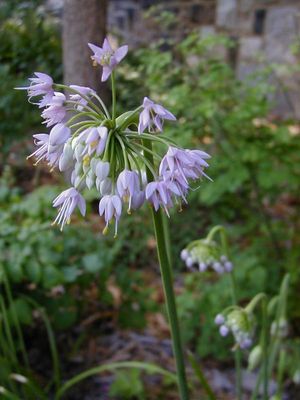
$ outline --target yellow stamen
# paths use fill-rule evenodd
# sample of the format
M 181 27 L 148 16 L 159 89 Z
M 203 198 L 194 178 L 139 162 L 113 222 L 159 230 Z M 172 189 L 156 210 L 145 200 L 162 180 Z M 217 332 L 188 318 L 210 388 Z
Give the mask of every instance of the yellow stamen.
M 83 158 L 83 165 L 85 166 L 89 166 L 90 162 L 90 157 L 87 153 Z

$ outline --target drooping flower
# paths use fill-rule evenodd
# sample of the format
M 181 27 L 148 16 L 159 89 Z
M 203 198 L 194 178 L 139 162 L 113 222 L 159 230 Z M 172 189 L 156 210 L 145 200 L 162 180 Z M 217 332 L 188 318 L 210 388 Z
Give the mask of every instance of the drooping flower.
M 70 222 L 71 216 L 77 205 L 83 217 L 86 212 L 86 203 L 83 197 L 75 188 L 72 187 L 62 192 L 62 193 L 54 199 L 53 204 L 54 207 L 60 207 L 58 214 L 56 218 L 52 224 L 57 224 L 61 226 L 61 230 L 63 230 L 64 225 Z
M 176 117 L 169 111 L 160 105 L 155 103 L 146 96 L 143 101 L 143 110 L 140 114 L 139 119 L 138 131 L 141 135 L 147 127 L 150 131 L 153 126 L 159 131 L 162 131 L 163 123 L 164 119 L 171 120 L 176 120 Z
M 70 94 L 70 100 L 74 101 L 75 102 L 79 104 L 76 106 L 77 110 L 82 111 L 83 109 L 87 104 L 88 103 L 86 99 L 81 96 L 83 96 L 88 97 L 86 96 L 91 96 L 96 93 L 95 92 L 94 90 L 88 87 L 81 86 L 75 85 L 70 85 L 70 88 L 75 90 L 80 93 L 74 93 Z
M 36 164 L 43 160 L 48 162 L 49 166 L 53 167 L 57 166 L 62 155 L 65 144 L 68 140 L 70 138 L 71 132 L 69 128 L 62 124 L 59 124 L 52 128 L 49 134 L 42 133 L 33 135 L 35 145 L 39 148 L 26 158 L 36 157 Z
M 187 149 L 186 152 L 190 158 L 192 162 L 189 168 L 188 166 L 184 171 L 187 178 L 195 179 L 199 179 L 203 176 L 210 180 L 212 179 L 204 172 L 204 168 L 207 168 L 208 166 L 207 162 L 205 160 L 210 158 L 210 155 L 203 151 L 199 150 L 191 150 Z
M 50 132 L 49 139 L 49 152 L 51 152 L 56 147 L 60 145 L 64 145 L 70 137 L 71 135 L 71 130 L 67 126 L 62 123 L 59 123 L 52 128 Z
M 47 160 L 48 155 L 49 135 L 50 134 L 41 133 L 39 134 L 34 134 L 33 136 L 34 140 L 34 144 L 39 147 L 36 150 L 26 158 L 28 159 L 35 156 L 36 160 L 36 164 L 43 160 Z
M 168 188 L 173 194 L 179 198 L 183 199 L 184 202 L 187 203 L 186 195 L 187 195 L 189 189 L 189 185 L 187 181 L 183 178 L 179 172 L 180 171 L 175 171 L 173 174 L 169 171 L 165 172 L 161 177 L 166 183 Z
M 168 208 L 173 206 L 173 204 L 170 192 L 166 182 L 164 181 L 154 181 L 149 183 L 148 183 L 145 190 L 145 194 L 146 198 L 153 206 L 156 212 L 158 210 L 160 206 L 165 210 L 169 217 Z
M 115 221 L 115 238 L 117 235 L 118 222 L 121 216 L 122 210 L 122 202 L 119 196 L 114 194 L 110 194 L 102 197 L 99 203 L 99 212 L 100 216 L 104 215 L 104 220 L 105 218 L 106 225 L 103 231 L 104 235 L 107 232 L 109 223 L 114 217 Z
M 114 69 L 126 55 L 128 51 L 128 45 L 122 46 L 115 50 L 113 50 L 107 38 L 105 38 L 103 43 L 102 48 L 90 43 L 88 45 L 94 53 L 91 57 L 95 64 L 99 64 L 103 67 L 102 78 L 101 77 L 102 82 L 106 81 L 109 77 Z
M 131 199 L 131 207 L 133 210 L 137 210 L 140 208 L 141 208 L 145 201 L 145 194 L 144 190 L 142 190 L 134 193 Z
M 136 171 L 132 171 L 125 169 L 119 175 L 117 181 L 117 186 L 118 194 L 122 197 L 128 197 L 129 199 L 128 212 L 130 213 L 132 201 L 132 199 L 135 193 L 139 193 L 140 191 L 140 186 L 138 173 Z
M 176 174 L 180 176 L 187 184 L 188 182 L 187 178 L 192 178 L 196 179 L 203 175 L 207 176 L 203 173 L 204 168 L 208 167 L 208 163 L 203 159 L 211 157 L 206 153 L 199 150 L 185 150 L 171 146 L 170 146 L 166 154 L 163 158 L 160 164 L 159 171 L 160 175 L 165 175 L 169 171 L 172 177 Z
M 63 149 L 62 154 L 59 159 L 59 170 L 63 172 L 68 170 L 74 166 L 74 153 L 72 148 L 71 139 L 70 137 L 64 145 Z
M 253 342 L 252 338 L 253 330 L 253 319 L 252 315 L 248 313 L 243 309 L 237 307 L 237 308 L 232 311 L 228 314 L 218 314 L 215 318 L 215 323 L 220 326 L 219 329 L 221 336 L 225 337 L 231 332 L 234 338 L 236 344 L 236 348 L 246 349 L 250 347 Z
M 54 94 L 53 85 L 53 79 L 48 75 L 44 73 L 38 72 L 34 72 L 35 77 L 29 78 L 30 86 L 15 88 L 21 90 L 27 90 L 29 100 L 30 102 L 32 97 L 43 96 L 43 98 L 36 104 L 41 108 L 45 107 L 49 102 Z
M 110 169 L 110 165 L 109 162 L 106 162 L 99 160 L 96 165 L 95 168 L 95 174 L 99 182 L 99 183 L 103 181 L 108 177 Z
M 92 155 L 95 151 L 96 155 L 101 155 L 103 152 L 105 148 L 108 134 L 108 130 L 105 126 L 101 126 L 99 127 L 90 129 L 88 134 L 87 135 L 85 142 L 87 146 L 87 151 L 89 155 Z
M 41 115 L 45 120 L 43 123 L 45 123 L 47 127 L 49 127 L 58 123 L 61 123 L 64 119 L 66 115 L 66 109 L 64 105 L 66 100 L 66 98 L 64 94 L 60 92 L 55 92 L 54 95 L 44 110 Z

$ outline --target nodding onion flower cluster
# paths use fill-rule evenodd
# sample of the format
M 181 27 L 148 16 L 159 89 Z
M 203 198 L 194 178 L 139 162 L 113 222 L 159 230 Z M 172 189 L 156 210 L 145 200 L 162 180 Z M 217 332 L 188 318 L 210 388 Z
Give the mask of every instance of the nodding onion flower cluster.
M 71 187 L 61 193 L 53 202 L 53 206 L 58 208 L 58 214 L 54 222 L 62 227 L 69 223 L 76 206 L 84 217 L 86 211 L 86 203 L 81 191 L 96 188 L 99 194 L 99 214 L 104 217 L 106 223 L 103 233 L 107 232 L 109 224 L 115 219 L 115 237 L 125 201 L 128 203 L 127 209 L 128 213 L 141 207 L 146 201 L 152 205 L 156 211 L 161 208 L 169 215 L 169 210 L 175 203 L 180 206 L 182 201 L 186 203 L 186 197 L 190 187 L 190 182 L 208 176 L 203 172 L 208 165 L 206 161 L 210 156 L 201 150 L 191 150 L 179 148 L 171 139 L 157 133 L 162 132 L 164 120 L 177 120 L 173 114 L 160 105 L 145 97 L 142 105 L 133 110 L 116 117 L 114 70 L 127 53 L 129 47 L 123 46 L 114 51 L 106 38 L 101 48 L 92 44 L 88 44 L 93 53 L 91 57 L 95 66 L 99 65 L 103 68 L 101 81 L 106 81 L 110 76 L 112 85 L 112 115 L 108 110 L 103 101 L 93 89 L 76 85 L 62 85 L 54 83 L 51 77 L 44 73 L 36 72 L 28 87 L 18 88 L 27 90 L 30 103 L 34 97 L 42 97 L 36 104 L 42 109 L 43 123 L 52 130 L 48 133 L 33 134 L 34 142 L 37 148 L 29 157 L 36 157 L 36 164 L 45 160 L 52 169 L 57 167 L 69 181 Z M 165 145 L 168 149 L 163 157 L 151 147 L 156 144 Z
M 181 258 L 185 263 L 188 269 L 192 271 L 198 271 L 203 272 L 210 268 L 219 274 L 222 274 L 226 272 L 231 272 L 233 268 L 232 262 L 228 260 L 226 256 L 222 254 L 222 248 L 215 242 L 211 240 L 204 239 L 200 239 L 192 242 L 184 249 L 181 252 Z
M 221 336 L 225 337 L 231 332 L 234 338 L 236 344 L 234 350 L 238 348 L 246 349 L 252 346 L 253 340 L 254 320 L 252 314 L 241 308 L 233 306 L 234 307 L 230 307 L 221 314 L 218 314 L 215 318 L 215 323 L 220 326 L 219 331 Z

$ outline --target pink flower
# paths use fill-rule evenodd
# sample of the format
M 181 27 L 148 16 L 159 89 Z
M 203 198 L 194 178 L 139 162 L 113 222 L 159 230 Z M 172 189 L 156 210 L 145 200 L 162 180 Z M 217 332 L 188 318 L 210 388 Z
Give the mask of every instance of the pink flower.
M 121 47 L 114 51 L 110 45 L 108 40 L 105 37 L 102 48 L 90 43 L 88 45 L 94 53 L 91 57 L 94 63 L 101 65 L 103 68 L 102 79 L 101 77 L 102 82 L 106 81 L 109 77 L 115 68 L 126 55 L 128 51 L 128 46 L 126 45 Z
M 169 217 L 168 208 L 173 206 L 173 204 L 170 191 L 167 182 L 163 181 L 155 181 L 147 184 L 145 191 L 145 195 L 147 200 L 152 204 L 156 212 L 158 210 L 160 206 L 163 207 Z
M 82 196 L 75 188 L 72 187 L 62 192 L 62 193 L 54 199 L 53 204 L 54 207 L 60 207 L 58 214 L 56 218 L 53 223 L 54 224 L 61 225 L 61 230 L 63 230 L 64 225 L 70 222 L 71 216 L 77 205 L 83 217 L 86 212 L 86 204 L 84 199 Z
M 177 180 L 180 177 L 188 184 L 187 178 L 195 179 L 200 178 L 202 175 L 208 177 L 204 172 L 204 168 L 208 167 L 208 163 L 204 160 L 211 157 L 208 154 L 202 151 L 198 150 L 185 150 L 170 146 L 166 154 L 163 158 L 160 164 L 159 171 L 160 175 L 164 176 L 169 173 L 169 176 L 172 180 L 177 174 Z
M 77 110 L 82 111 L 85 105 L 86 106 L 87 104 L 87 100 L 82 97 L 83 96 L 88 97 L 86 96 L 91 96 L 96 93 L 95 92 L 94 90 L 88 87 L 81 86 L 75 85 L 70 85 L 70 88 L 75 90 L 80 93 L 74 93 L 70 94 L 70 100 L 74 101 L 78 103 L 77 107 L 76 105 Z
M 58 123 L 61 123 L 64 119 L 66 115 L 66 109 L 64 105 L 66 98 L 64 94 L 59 92 L 55 92 L 54 95 L 41 115 L 45 120 L 43 123 L 45 123 L 47 127 L 49 127 Z
M 34 72 L 35 77 L 29 79 L 30 85 L 26 87 L 17 88 L 15 89 L 22 90 L 27 90 L 28 94 L 29 100 L 30 101 L 32 97 L 43 96 L 42 100 L 38 103 L 36 103 L 40 108 L 44 107 L 48 104 L 52 97 L 54 93 L 53 86 L 53 79 L 48 75 L 44 73 L 38 72 Z
M 151 131 L 153 124 L 157 129 L 158 131 L 162 131 L 162 128 L 164 119 L 171 120 L 176 120 L 176 117 L 170 112 L 166 109 L 160 105 L 155 103 L 146 96 L 143 101 L 143 106 L 144 110 L 140 113 L 138 131 L 141 135 L 147 127 Z
M 122 197 L 129 197 L 129 202 L 128 211 L 130 214 L 132 199 L 134 195 L 134 194 L 140 192 L 140 190 L 139 177 L 137 172 L 124 169 L 119 175 L 117 181 L 117 186 L 118 194 Z
M 95 151 L 96 155 L 101 155 L 104 151 L 106 144 L 108 134 L 108 130 L 105 126 L 101 126 L 99 127 L 90 129 L 85 140 L 87 147 L 88 155 L 92 155 Z
M 115 238 L 117 235 L 118 222 L 121 216 L 122 210 L 122 202 L 119 196 L 117 195 L 109 194 L 111 195 L 106 195 L 100 200 L 99 205 L 99 212 L 100 216 L 104 215 L 104 220 L 105 218 L 106 225 L 103 231 L 104 235 L 107 232 L 109 223 L 114 217 L 115 219 Z

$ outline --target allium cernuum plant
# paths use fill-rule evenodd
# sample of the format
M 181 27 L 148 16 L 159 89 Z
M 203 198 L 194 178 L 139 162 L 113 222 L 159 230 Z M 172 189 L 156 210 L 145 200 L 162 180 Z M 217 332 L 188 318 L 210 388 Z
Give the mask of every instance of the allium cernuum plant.
M 104 234 L 108 229 L 110 224 L 114 219 L 116 236 L 120 218 L 124 209 L 129 213 L 140 208 L 147 201 L 156 211 L 161 207 L 168 216 L 169 209 L 187 202 L 187 196 L 191 182 L 203 177 L 209 155 L 203 151 L 178 148 L 173 141 L 162 134 L 165 120 L 176 121 L 175 116 L 161 105 L 145 97 L 141 105 L 132 111 L 116 116 L 116 96 L 114 72 L 117 66 L 127 53 L 129 47 L 123 46 L 114 51 L 106 38 L 101 48 L 91 43 L 89 46 L 93 53 L 91 57 L 94 65 L 102 67 L 101 81 L 106 81 L 110 76 L 112 83 L 112 108 L 110 113 L 101 98 L 92 88 L 75 85 L 62 85 L 54 83 L 52 78 L 44 73 L 36 72 L 28 87 L 18 89 L 27 89 L 29 100 L 42 110 L 43 124 L 51 131 L 33 134 L 34 142 L 37 148 L 29 157 L 35 157 L 37 163 L 44 161 L 52 168 L 57 168 L 63 173 L 70 186 L 53 201 L 53 206 L 58 208 L 58 214 L 54 222 L 62 228 L 69 223 L 73 212 L 77 207 L 81 214 L 85 216 L 86 208 L 83 192 L 95 188 L 99 194 L 99 214 L 105 218 Z M 166 147 L 166 154 L 162 157 L 151 145 L 162 144 Z
M 175 122 L 175 116 L 161 105 L 146 97 L 137 108 L 117 116 L 116 88 L 115 75 L 117 67 L 126 55 L 129 47 L 123 46 L 115 50 L 105 38 L 102 48 L 90 43 L 91 57 L 94 66 L 102 68 L 101 81 L 107 81 L 110 77 L 112 94 L 112 108 L 107 108 L 101 97 L 91 88 L 74 85 L 65 85 L 54 83 L 51 77 L 44 73 L 36 72 L 28 87 L 20 88 L 28 91 L 29 101 L 37 105 L 42 111 L 43 123 L 51 132 L 43 132 L 33 135 L 37 149 L 28 157 L 34 157 L 37 163 L 44 160 L 52 169 L 57 168 L 63 173 L 69 185 L 66 189 L 54 199 L 53 206 L 58 208 L 58 213 L 54 223 L 60 225 L 61 229 L 70 222 L 73 213 L 77 207 L 84 217 L 86 210 L 86 202 L 84 196 L 87 190 L 96 190 L 99 195 L 99 214 L 104 217 L 105 223 L 104 234 L 108 231 L 110 225 L 114 222 L 114 232 L 117 237 L 118 226 L 124 209 L 130 214 L 147 203 L 151 205 L 159 262 L 164 289 L 176 363 L 179 392 L 181 400 L 188 400 L 189 396 L 185 372 L 185 365 L 180 335 L 172 278 L 165 224 L 162 219 L 162 212 L 169 216 L 169 210 L 173 207 L 181 208 L 182 203 L 187 203 L 187 196 L 193 182 L 207 176 L 204 171 L 208 166 L 207 160 L 211 156 L 198 149 L 184 149 L 177 146 L 175 142 L 162 133 L 165 121 Z M 164 154 L 159 153 L 164 146 Z

